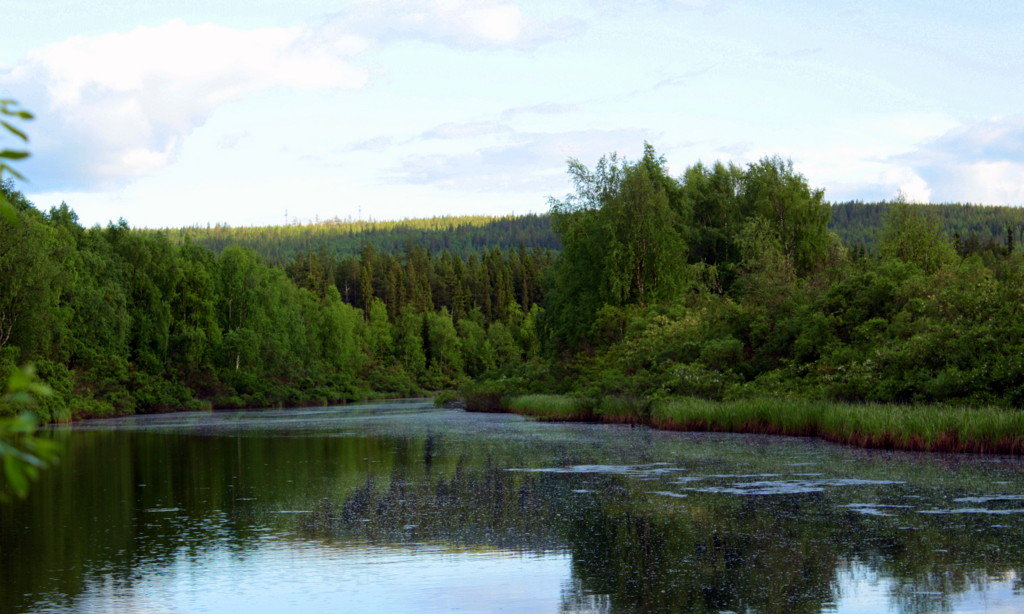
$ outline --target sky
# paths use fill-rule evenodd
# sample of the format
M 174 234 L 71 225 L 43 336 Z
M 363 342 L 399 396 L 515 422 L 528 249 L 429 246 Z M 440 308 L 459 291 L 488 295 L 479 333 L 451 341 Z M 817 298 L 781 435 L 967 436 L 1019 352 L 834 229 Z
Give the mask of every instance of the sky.
M 0 0 L 5 29 L 0 41 L 0 98 L 14 98 L 38 117 L 26 125 L 32 156 L 19 167 L 29 181 L 19 186 L 41 209 L 67 202 L 87 225 L 125 218 L 132 226 L 255 225 L 330 219 L 393 219 L 447 215 L 542 212 L 570 190 L 565 163 L 573 157 L 590 166 L 611 151 L 635 160 L 649 141 L 678 175 L 697 161 L 750 163 L 766 155 L 782 155 L 831 201 L 906 198 L 919 201 L 1024 205 L 1024 2 L 930 1 L 556 0 L 334 0 Z

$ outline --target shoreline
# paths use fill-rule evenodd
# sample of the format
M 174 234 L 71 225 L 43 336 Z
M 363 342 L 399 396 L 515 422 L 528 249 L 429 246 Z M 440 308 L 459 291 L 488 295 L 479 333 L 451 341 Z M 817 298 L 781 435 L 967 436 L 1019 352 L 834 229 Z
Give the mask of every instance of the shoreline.
M 639 399 L 610 397 L 598 401 L 576 398 L 566 395 L 542 395 L 536 394 L 482 400 L 466 399 L 466 411 L 514 413 L 545 421 L 568 421 L 642 425 L 661 430 L 741 433 L 812 437 L 855 447 L 918 452 L 1024 455 L 1024 411 L 987 407 L 976 408 L 939 405 L 894 405 L 863 403 L 846 403 L 784 398 L 762 398 L 719 402 L 695 398 L 677 398 L 655 401 Z
M 290 402 L 280 401 L 262 404 L 221 405 L 211 403 L 208 399 L 199 399 L 207 402 L 203 407 L 157 408 L 125 413 L 117 412 L 108 414 L 74 413 L 65 419 L 55 419 L 40 422 L 40 426 L 51 426 L 75 424 L 83 421 L 113 419 L 137 416 L 175 414 L 193 412 L 200 413 L 265 410 L 338 406 L 380 401 L 415 399 L 431 400 L 437 396 L 438 391 L 426 391 L 412 395 L 396 392 L 380 392 L 357 398 L 347 397 L 339 399 L 327 399 L 317 398 Z

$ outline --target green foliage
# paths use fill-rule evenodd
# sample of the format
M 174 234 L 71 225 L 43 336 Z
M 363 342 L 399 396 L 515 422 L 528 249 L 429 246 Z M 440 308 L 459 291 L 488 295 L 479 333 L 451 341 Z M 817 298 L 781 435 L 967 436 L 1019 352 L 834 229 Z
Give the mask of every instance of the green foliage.
M 953 262 L 957 258 L 953 245 L 946 240 L 943 235 L 941 222 L 938 217 L 926 209 L 905 202 L 899 201 L 892 204 L 885 213 L 879 241 L 879 252 L 883 258 L 891 258 L 918 265 L 927 273 L 933 273 L 940 268 Z
M 830 211 L 821 191 L 809 188 L 804 177 L 794 172 L 791 162 L 768 157 L 744 169 L 718 164 L 710 169 L 699 164 L 687 170 L 679 181 L 667 175 L 665 161 L 647 144 L 643 158 L 636 163 L 620 162 L 615 156 L 601 159 L 593 172 L 573 160 L 569 167 L 577 192 L 562 201 L 552 201 L 553 224 L 564 248 L 554 265 L 547 290 L 547 329 L 557 348 L 570 351 L 607 342 L 595 334 L 609 329 L 596 327 L 607 307 L 671 303 L 696 292 L 724 292 L 743 272 L 746 292 L 765 300 L 774 300 L 792 286 L 797 276 L 833 263 L 839 242 L 827 229 Z
M 28 366 L 12 371 L 6 377 L 5 387 L 0 395 L 0 416 L 18 412 L 10 417 L 0 417 L 0 463 L 3 471 L 0 477 L 0 502 L 7 500 L 12 496 L 23 497 L 27 493 L 30 482 L 36 478 L 39 471 L 57 460 L 57 447 L 55 442 L 36 434 L 36 428 L 39 420 L 31 410 L 38 399 L 51 395 L 51 389 L 37 378 L 34 367 Z
M 409 394 L 460 387 L 470 407 L 499 407 L 504 398 L 529 392 L 572 393 L 594 414 L 622 420 L 645 419 L 654 400 L 683 396 L 730 401 L 772 395 L 848 401 L 945 402 L 1018 406 L 1024 402 L 1024 264 L 1011 215 L 967 208 L 937 209 L 899 203 L 885 205 L 885 218 L 869 205 L 829 207 L 789 162 L 770 157 L 747 166 L 698 164 L 671 178 L 665 161 L 649 145 L 637 162 L 604 157 L 593 170 L 571 161 L 575 193 L 553 204 L 552 214 L 520 225 L 552 225 L 563 250 L 492 247 L 499 228 L 486 221 L 407 222 L 393 225 L 210 231 L 224 240 L 209 250 L 193 229 L 179 233 L 132 230 L 126 223 L 85 229 L 65 204 L 43 215 L 7 184 L 3 189 L 15 217 L 0 221 L 0 363 L 5 371 L 31 360 L 54 393 L 36 406 L 41 420 L 150 411 L 336 402 L 384 393 Z M 883 229 L 872 246 L 842 246 L 827 224 L 834 211 L 849 231 L 864 216 Z M 983 244 L 949 237 L 949 222 L 998 221 L 1006 239 Z M 308 240 L 300 249 L 292 239 L 344 235 L 347 247 Z M 471 229 L 481 241 L 448 246 L 457 228 Z M 531 247 L 546 247 L 539 230 Z M 262 254 L 236 244 L 251 240 Z
M 521 249 L 460 256 L 450 252 L 435 255 L 412 245 L 397 257 L 367 246 L 357 258 L 337 258 L 316 252 L 305 253 L 284 268 L 270 265 L 254 251 L 231 245 L 217 254 L 196 243 L 173 244 L 164 234 L 132 230 L 126 223 L 85 229 L 65 204 L 43 215 L 8 185 L 9 200 L 15 203 L 15 222 L 0 220 L 0 374 L 23 362 L 32 360 L 53 392 L 33 408 L 42 421 L 160 411 L 338 402 L 382 394 L 410 395 L 460 385 L 469 369 L 476 376 L 498 367 L 498 351 L 510 365 L 539 352 L 538 329 L 541 272 L 550 258 L 547 252 Z
M 564 395 L 536 394 L 509 397 L 504 404 L 509 411 L 534 417 L 543 420 L 586 420 L 592 416 L 592 412 L 578 399 Z
M 9 195 L 10 187 L 5 181 L 4 175 L 9 174 L 16 179 L 25 180 L 24 176 L 10 164 L 24 159 L 30 156 L 28 151 L 21 149 L 10 149 L 4 146 L 0 146 L 0 202 L 0 221 L 15 223 L 16 204 L 12 203 Z M 20 144 L 15 147 L 27 144 L 29 139 L 23 128 L 19 127 L 18 122 L 31 120 L 35 118 L 30 112 L 19 108 L 16 101 L 8 99 L 0 99 L 0 134 L 8 137 L 12 137 Z
M 792 161 L 785 161 L 778 157 L 769 157 L 750 165 L 744 174 L 740 183 L 741 189 L 738 196 L 742 216 L 764 221 L 779 243 L 783 254 L 790 259 L 798 271 L 806 272 L 818 265 L 829 249 L 831 242 L 827 226 L 831 212 L 824 202 L 824 191 L 808 187 L 805 177 L 793 171 Z
M 583 340 L 595 316 L 603 305 L 624 306 L 662 300 L 677 292 L 685 278 L 685 269 L 677 266 L 679 255 L 687 250 L 680 229 L 684 220 L 680 213 L 680 185 L 667 174 L 665 163 L 648 144 L 642 159 L 634 163 L 618 160 L 615 156 L 601 159 L 592 172 L 577 161 L 571 161 L 569 170 L 576 188 L 576 194 L 552 203 L 553 226 L 563 245 L 563 250 L 553 269 L 548 305 L 550 330 L 557 341 L 574 348 Z
M 589 402 L 595 416 L 617 421 L 645 421 L 650 402 L 681 397 L 732 403 L 769 396 L 829 401 L 1019 407 L 1024 403 L 1024 259 L 1016 248 L 1015 224 L 1005 223 L 1006 240 L 979 247 L 978 242 L 952 242 L 942 225 L 992 217 L 993 210 L 890 203 L 878 217 L 880 235 L 872 250 L 844 247 L 828 229 L 829 209 L 820 190 L 811 189 L 789 163 L 770 157 L 744 168 L 723 165 L 690 167 L 678 182 L 656 171 L 665 164 L 649 150 L 638 163 L 621 162 L 614 156 L 602 159 L 593 171 L 570 161 L 577 193 L 552 204 L 552 217 L 563 248 L 548 277 L 540 337 L 546 341 L 549 379 L 532 386 L 511 368 L 502 379 L 488 375 L 465 389 L 481 407 L 500 407 L 518 392 L 568 392 Z M 635 257 L 660 241 L 673 246 L 660 274 L 646 278 L 644 270 L 655 258 Z M 894 431 L 905 438 L 916 428 L 935 430 L 916 417 Z M 840 206 L 845 224 L 873 208 Z M 768 422 L 790 432 L 797 428 L 774 416 Z M 1011 438 L 1009 419 L 991 428 Z
M 255 227 L 208 226 L 144 231 L 168 236 L 175 244 L 191 242 L 219 252 L 231 246 L 243 247 L 256 252 L 267 261 L 295 269 L 312 267 L 315 272 L 319 263 L 306 261 L 307 254 L 315 254 L 320 258 L 342 259 L 363 253 L 365 246 L 371 245 L 381 254 L 401 254 L 412 244 L 432 252 L 449 251 L 461 256 L 478 255 L 495 250 L 510 251 L 522 245 L 548 250 L 558 249 L 558 243 L 551 230 L 548 216 L 532 215 L 489 217 L 483 216 L 451 216 L 393 221 L 357 221 L 334 219 L 313 223 Z
M 457 402 L 461 399 L 458 391 L 452 390 L 444 390 L 437 393 L 434 398 L 434 403 L 435 407 L 445 407 Z

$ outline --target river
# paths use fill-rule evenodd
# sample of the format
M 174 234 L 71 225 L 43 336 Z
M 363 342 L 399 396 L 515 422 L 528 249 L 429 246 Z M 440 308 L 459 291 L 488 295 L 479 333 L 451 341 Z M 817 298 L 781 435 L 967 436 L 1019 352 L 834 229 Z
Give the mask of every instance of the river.
M 83 422 L 53 430 L 63 448 L 61 464 L 45 473 L 25 500 L 0 505 L 0 611 L 25 612 L 452 612 L 1024 612 L 1024 461 L 1013 458 L 868 451 L 802 438 L 664 432 L 625 426 L 534 422 L 515 415 L 468 413 L 411 400 L 323 408 L 153 415 Z

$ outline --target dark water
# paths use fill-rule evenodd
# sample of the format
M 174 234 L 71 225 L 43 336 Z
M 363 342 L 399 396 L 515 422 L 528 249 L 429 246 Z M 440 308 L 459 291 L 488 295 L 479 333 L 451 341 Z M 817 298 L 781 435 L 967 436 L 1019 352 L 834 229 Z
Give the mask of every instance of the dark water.
M 221 612 L 640 612 L 1024 612 L 1024 463 L 1016 459 L 872 452 L 794 438 L 658 432 L 640 428 L 530 422 L 519 417 L 434 409 L 421 401 L 334 408 L 153 416 L 85 423 L 55 433 L 65 446 L 62 465 L 46 474 L 26 501 L 0 506 L 0 611 Z

